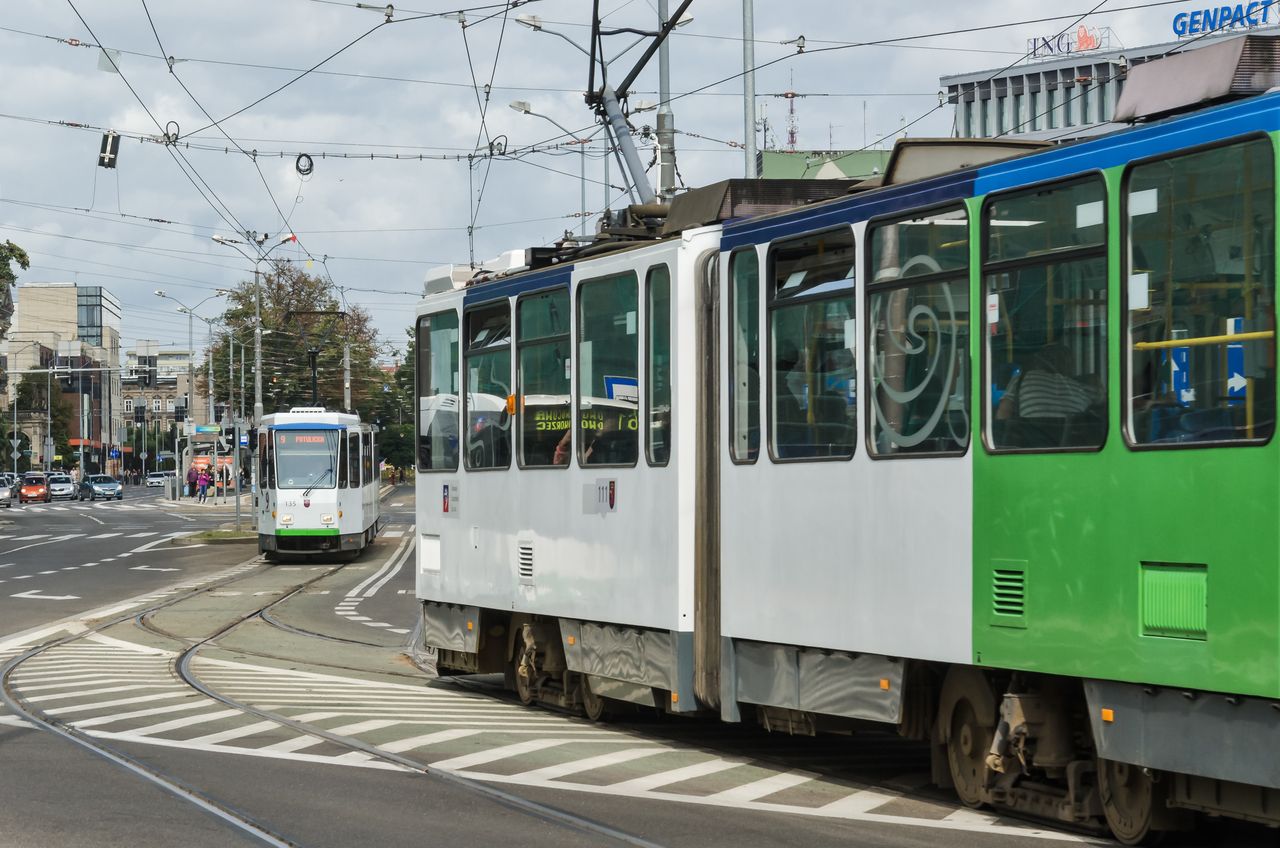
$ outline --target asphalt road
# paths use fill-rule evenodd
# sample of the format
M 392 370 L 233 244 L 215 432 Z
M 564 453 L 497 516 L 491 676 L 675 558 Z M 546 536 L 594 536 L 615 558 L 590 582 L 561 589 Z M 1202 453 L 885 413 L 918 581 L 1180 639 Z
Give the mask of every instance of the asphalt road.
M 67 639 L 16 667 L 8 684 L 27 707 L 198 792 L 297 846 L 533 845 L 792 846 L 1018 846 L 1098 840 L 962 807 L 927 784 L 928 752 L 886 733 L 804 739 L 708 721 L 629 715 L 607 724 L 519 705 L 490 676 L 434 681 L 404 655 L 414 625 L 412 492 L 401 489 L 384 499 L 387 528 L 372 550 L 351 565 L 302 561 L 272 567 L 257 561 L 253 545 L 196 547 L 176 535 L 226 520 L 224 515 L 182 513 L 147 495 L 87 508 L 26 507 L 0 516 L 0 626 L 0 665 L 50 640 Z M 258 839 L 71 741 L 34 728 L 22 715 L 0 710 L 0 846 L 232 846 L 264 844 Z M 1218 824 L 1174 844 L 1272 845 L 1267 831 Z M 177 675 L 181 656 L 195 644 L 188 668 L 204 693 Z M 103 627 L 103 608 L 112 609 L 116 623 Z

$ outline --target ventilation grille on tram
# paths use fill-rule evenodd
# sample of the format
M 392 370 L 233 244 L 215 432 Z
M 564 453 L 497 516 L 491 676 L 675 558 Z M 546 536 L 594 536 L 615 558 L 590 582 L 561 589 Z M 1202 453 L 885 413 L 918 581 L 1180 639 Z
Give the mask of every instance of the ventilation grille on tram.
M 519 578 L 522 583 L 532 583 L 534 575 L 534 552 L 532 543 L 522 542 L 518 544 L 518 574 Z
M 1025 610 L 1025 601 L 1026 579 L 1025 572 L 1017 569 L 998 568 L 993 571 L 993 612 L 996 616 L 1023 617 Z

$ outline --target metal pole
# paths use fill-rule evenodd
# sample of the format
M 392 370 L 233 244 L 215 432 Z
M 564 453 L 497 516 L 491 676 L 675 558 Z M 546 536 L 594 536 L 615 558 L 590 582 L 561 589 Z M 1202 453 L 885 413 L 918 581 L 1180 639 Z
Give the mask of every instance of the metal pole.
M 232 479 L 236 485 L 235 506 L 235 528 L 238 533 L 241 529 L 241 502 L 239 486 L 240 477 L 239 464 L 239 433 L 240 421 L 236 420 L 233 427 L 233 434 L 234 442 L 232 450 Z M 231 481 L 227 485 L 228 494 Z
M 52 367 L 46 370 L 47 378 L 46 405 L 46 432 L 44 442 L 42 449 L 44 455 L 43 470 L 48 473 L 51 469 L 52 453 L 51 447 L 53 443 L 51 420 L 51 381 Z
M 756 119 L 755 105 L 753 0 L 743 0 L 743 64 L 744 128 L 745 176 L 750 179 L 758 178 L 755 131 Z
M 242 343 L 240 362 L 241 367 L 240 378 L 239 405 L 239 417 L 244 418 L 244 403 L 245 393 L 244 389 L 245 353 L 244 346 Z
M 234 402 L 234 334 L 228 329 L 228 396 L 227 415 L 234 417 L 235 413 Z
M 194 352 L 193 329 L 193 313 L 187 309 L 188 319 L 188 338 L 189 336 L 188 363 L 189 379 L 187 393 L 186 404 L 187 414 L 195 419 L 194 410 Z
M 207 358 L 208 362 L 208 412 L 210 424 L 218 423 L 215 418 L 214 399 L 213 338 L 213 331 L 212 322 L 206 322 L 208 326 L 209 342 L 209 350 Z
M 20 439 L 18 435 L 18 423 L 17 406 L 19 395 L 19 386 L 15 386 L 12 404 L 13 424 L 11 438 L 13 469 L 15 480 L 18 473 L 18 459 Z
M 638 193 L 642 204 L 652 204 L 657 202 L 657 197 L 649 184 L 645 170 L 637 152 L 613 88 L 606 84 L 602 89 L 602 103 L 616 142 L 625 162 L 632 184 Z
M 659 172 L 659 184 L 658 193 L 665 201 L 673 198 L 675 177 L 674 170 L 674 116 L 669 104 L 670 96 L 669 38 L 663 38 L 659 46 L 659 105 L 656 119 L 658 148 Z M 668 23 L 668 0 L 658 0 L 659 31 Z
M 343 359 L 344 377 L 344 402 L 343 411 L 348 413 L 351 409 L 351 381 L 350 358 L 350 344 L 344 344 L 344 355 Z
M 262 365 L 261 350 L 262 344 L 261 295 L 259 280 L 259 264 L 255 261 L 255 361 L 254 379 L 255 399 L 253 413 L 253 422 L 255 426 L 259 425 L 263 416 L 262 383 Z

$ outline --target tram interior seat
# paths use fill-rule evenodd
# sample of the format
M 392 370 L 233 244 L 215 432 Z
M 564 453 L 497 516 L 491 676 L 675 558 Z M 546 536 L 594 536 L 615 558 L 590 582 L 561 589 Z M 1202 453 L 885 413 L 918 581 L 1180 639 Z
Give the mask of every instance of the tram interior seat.
M 998 419 L 992 422 L 996 447 L 1012 449 L 1024 449 L 1101 446 L 1105 435 L 1106 421 L 1103 407 L 1095 406 L 1080 414 L 1064 416 L 1018 417 L 1007 419 Z
M 1195 410 L 1188 410 L 1176 405 L 1159 405 L 1150 410 L 1149 425 L 1153 443 L 1164 444 L 1186 442 L 1220 441 L 1242 438 L 1243 434 L 1232 409 L 1223 407 Z

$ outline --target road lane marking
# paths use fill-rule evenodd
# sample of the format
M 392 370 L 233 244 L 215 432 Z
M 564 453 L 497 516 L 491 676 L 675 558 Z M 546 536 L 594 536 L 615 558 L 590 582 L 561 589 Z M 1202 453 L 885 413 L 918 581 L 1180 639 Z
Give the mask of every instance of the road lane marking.
M 118 532 L 109 532 L 86 537 L 90 540 L 101 539 L 116 537 L 122 534 Z
M 380 744 L 376 746 L 391 753 L 401 753 L 435 744 L 478 735 L 486 731 L 467 728 L 455 728 L 449 730 L 445 730 Z
M 63 595 L 57 596 L 40 594 L 39 590 L 31 590 L 25 592 L 13 594 L 10 597 L 17 598 L 24 598 L 42 600 L 51 600 L 58 601 L 79 599 L 81 596 L 71 595 Z M 20 577 L 14 579 L 23 579 Z
M 153 531 L 147 531 L 127 535 L 126 538 L 145 538 L 157 535 L 157 532 Z
M 431 768 L 447 771 L 458 771 L 546 749 L 570 744 L 577 740 L 552 737 L 509 744 L 440 761 L 432 764 Z
M 245 716 L 243 712 L 237 709 L 219 709 L 202 714 L 173 719 L 140 728 L 135 728 L 128 732 L 140 736 L 148 736 L 173 730 L 233 717 Z
M 798 771 L 790 771 L 773 775 L 713 794 L 709 797 L 723 801 L 734 801 L 741 802 L 754 801 L 813 780 L 818 774 Z

